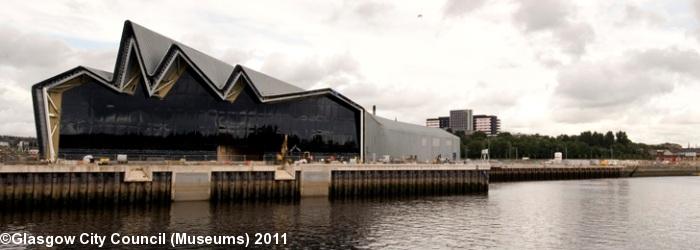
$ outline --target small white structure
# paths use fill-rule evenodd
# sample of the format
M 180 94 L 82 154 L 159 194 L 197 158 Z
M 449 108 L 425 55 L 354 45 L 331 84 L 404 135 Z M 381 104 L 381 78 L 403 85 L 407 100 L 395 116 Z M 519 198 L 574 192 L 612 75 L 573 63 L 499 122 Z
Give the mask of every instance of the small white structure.
M 128 163 L 128 159 L 126 154 L 118 154 L 117 157 L 117 162 L 121 164 L 125 164 Z
M 94 158 L 92 155 L 85 155 L 83 158 L 83 163 L 88 164 L 92 162 Z
M 26 151 L 29 144 L 28 142 L 24 141 L 19 141 L 17 145 L 17 149 L 22 152 L 25 152 Z
M 380 158 L 380 162 L 385 163 L 391 163 L 391 156 L 389 155 L 384 155 Z
M 555 152 L 554 155 L 554 162 L 557 163 L 561 163 L 563 158 L 562 156 L 563 156 L 562 152 Z
M 481 152 L 481 159 L 484 160 L 489 160 L 490 158 L 489 153 L 489 149 L 482 149 Z
M 9 147 L 9 142 L 4 141 L 0 141 L 0 147 Z

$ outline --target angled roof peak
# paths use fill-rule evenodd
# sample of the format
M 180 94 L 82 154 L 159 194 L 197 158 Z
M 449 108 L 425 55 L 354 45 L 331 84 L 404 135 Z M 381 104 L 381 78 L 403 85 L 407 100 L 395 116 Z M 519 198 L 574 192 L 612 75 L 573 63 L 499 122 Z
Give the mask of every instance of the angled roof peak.
M 36 84 L 35 87 L 53 86 L 63 82 L 67 78 L 79 74 L 87 73 L 98 81 L 119 91 L 123 88 L 142 76 L 143 82 L 149 90 L 155 92 L 161 84 L 168 84 L 173 81 L 172 77 L 180 77 L 177 72 L 182 67 L 188 67 L 197 75 L 221 97 L 225 98 L 229 93 L 239 77 L 244 77 L 246 81 L 256 92 L 259 98 L 273 101 L 286 100 L 291 97 L 322 94 L 327 94 L 335 96 L 356 106 L 356 105 L 338 93 L 329 89 L 321 89 L 308 91 L 283 81 L 241 65 L 234 66 L 181 43 L 129 20 L 125 20 L 116 62 L 113 73 L 97 69 L 80 66 Z
M 262 96 L 271 96 L 288 94 L 293 93 L 301 92 L 306 91 L 303 89 L 278 79 L 257 71 L 251 69 L 245 66 L 239 64 L 239 66 L 249 79 L 250 81 L 254 83 L 254 86 L 259 92 Z
M 151 76 L 155 75 L 157 69 L 164 60 L 171 47 L 176 47 L 201 70 L 206 78 L 219 88 L 223 88 L 226 84 L 233 71 L 234 67 L 229 64 L 186 45 L 147 28 L 132 21 L 128 20 L 125 23 L 124 33 L 130 29 L 138 49 L 143 61 L 145 71 Z

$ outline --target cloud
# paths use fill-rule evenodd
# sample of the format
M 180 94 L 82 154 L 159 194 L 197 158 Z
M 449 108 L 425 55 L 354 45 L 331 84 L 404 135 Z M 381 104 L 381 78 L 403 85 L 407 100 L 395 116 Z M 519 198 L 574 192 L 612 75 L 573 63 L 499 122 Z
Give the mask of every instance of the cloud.
M 0 134 L 34 135 L 35 130 L 33 120 L 31 102 L 31 96 L 29 91 L 17 85 L 12 83 L 6 79 L 0 79 L 0 116 L 3 120 L 0 124 Z
M 62 58 L 70 53 L 70 48 L 64 43 L 47 37 L 34 34 L 26 34 L 9 27 L 5 26 L 0 28 L 0 34 L 3 38 L 0 42 L 1 53 L 3 60 L 0 61 L 0 65 L 14 68 L 37 67 L 50 67 L 60 63 Z
M 630 4 L 625 5 L 625 18 L 624 16 L 626 22 L 640 22 L 645 23 L 651 25 L 661 25 L 666 22 L 666 18 L 656 12 L 650 11 L 643 9 L 636 5 Z
M 225 51 L 220 59 L 221 60 L 232 65 L 240 64 L 244 65 L 254 57 L 254 55 L 253 51 L 248 51 L 240 49 L 232 48 L 230 48 Z
M 486 2 L 486 0 L 471 0 L 467 1 L 459 0 L 447 0 L 443 7 L 443 15 L 448 18 L 455 17 L 460 17 L 477 9 L 484 5 Z
M 0 134 L 7 134 L 27 136 L 35 136 L 35 129 L 33 118 L 33 111 L 30 87 L 32 85 L 78 65 L 86 65 L 109 70 L 113 67 L 117 50 L 81 50 L 73 48 L 63 41 L 49 36 L 39 34 L 23 32 L 9 27 L 1 27 L 0 32 L 0 47 L 0 54 L 2 58 L 0 62 L 0 121 Z
M 348 54 L 340 54 L 323 57 L 316 56 L 299 59 L 293 58 L 279 53 L 275 53 L 267 56 L 260 70 L 266 73 L 304 88 L 319 87 L 319 86 L 334 87 L 343 85 L 343 83 L 337 83 L 329 80 L 342 78 L 344 76 L 349 76 L 360 77 L 358 70 L 359 64 L 353 57 Z
M 587 45 L 594 41 L 596 35 L 593 27 L 588 23 L 574 20 L 575 6 L 571 5 L 569 1 L 557 0 L 519 0 L 519 6 L 513 15 L 514 21 L 523 29 L 525 33 L 536 33 L 549 32 L 558 42 L 559 47 L 566 53 L 575 57 L 578 57 L 585 53 Z M 548 60 L 546 64 L 552 64 Z
M 352 23 L 356 25 L 365 25 L 370 24 L 374 26 L 382 24 L 382 21 L 387 14 L 394 10 L 394 5 L 385 2 L 365 0 L 366 1 L 342 1 L 342 4 L 331 12 L 331 16 L 326 20 L 332 23 Z
M 368 2 L 363 2 L 359 4 L 353 9 L 354 13 L 360 17 L 368 19 L 372 19 L 378 17 L 383 14 L 393 9 L 393 6 L 383 2 L 378 2 L 366 1 Z
M 568 4 L 568 1 L 554 0 L 520 0 L 519 3 L 520 4 L 513 17 L 516 22 L 522 25 L 527 32 L 534 32 L 555 29 L 566 25 L 568 16 L 574 8 Z
M 693 50 L 683 50 L 676 48 L 666 48 L 664 49 L 652 49 L 641 51 L 631 51 L 626 53 L 620 58 L 603 61 L 574 63 L 563 68 L 558 75 L 558 85 L 555 90 L 556 99 L 554 105 L 558 111 L 554 116 L 558 121 L 572 123 L 584 122 L 604 118 L 611 118 L 626 113 L 630 110 L 649 103 L 651 99 L 670 93 L 680 84 L 697 83 L 700 79 L 700 54 Z
M 677 47 L 672 47 L 663 49 L 655 48 L 638 53 L 632 53 L 630 61 L 630 66 L 639 70 L 660 70 L 682 74 L 695 78 L 696 80 L 700 80 L 700 55 L 697 50 L 685 49 L 681 49 Z

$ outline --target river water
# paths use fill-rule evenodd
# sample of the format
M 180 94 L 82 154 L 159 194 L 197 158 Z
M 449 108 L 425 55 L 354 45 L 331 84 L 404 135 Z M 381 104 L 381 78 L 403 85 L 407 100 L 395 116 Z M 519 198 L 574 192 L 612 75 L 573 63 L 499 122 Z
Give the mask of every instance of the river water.
M 479 249 L 487 248 L 512 249 L 700 249 L 700 177 L 657 177 L 651 178 L 609 179 L 500 183 L 492 184 L 488 195 L 445 196 L 381 200 L 329 201 L 325 199 L 304 199 L 296 203 L 212 204 L 205 202 L 188 202 L 146 207 L 91 208 L 75 209 L 44 208 L 39 211 L 3 211 L 0 217 L 0 233 L 27 233 L 31 235 L 78 235 L 82 233 L 133 235 L 156 235 L 160 233 L 187 233 L 191 235 L 238 235 L 260 233 L 286 233 L 286 245 L 277 245 L 283 248 L 343 248 L 442 249 L 446 248 Z M 28 246 L 0 245 L 0 248 L 24 248 Z M 108 245 L 104 247 L 129 248 L 134 246 Z M 156 248 L 164 246 L 151 245 L 142 247 Z

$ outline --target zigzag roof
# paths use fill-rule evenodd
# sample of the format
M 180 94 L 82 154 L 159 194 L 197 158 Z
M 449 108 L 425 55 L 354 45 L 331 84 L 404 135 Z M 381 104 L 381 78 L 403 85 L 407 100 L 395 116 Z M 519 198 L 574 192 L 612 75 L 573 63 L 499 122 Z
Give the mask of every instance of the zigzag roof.
M 270 76 L 240 65 L 233 66 L 199 51 L 128 20 L 124 24 L 114 73 L 88 67 L 80 66 L 36 84 L 34 88 L 52 87 L 79 76 L 86 75 L 108 86 L 117 91 L 124 92 L 128 84 L 140 75 L 150 95 L 154 95 L 165 82 L 167 73 L 176 68 L 179 63 L 183 62 L 201 77 L 221 98 L 225 99 L 240 88 L 233 88 L 241 79 L 253 89 L 260 101 L 265 102 L 279 101 L 314 95 L 332 95 L 351 105 L 363 111 L 363 108 L 337 92 L 329 88 L 308 91 Z

